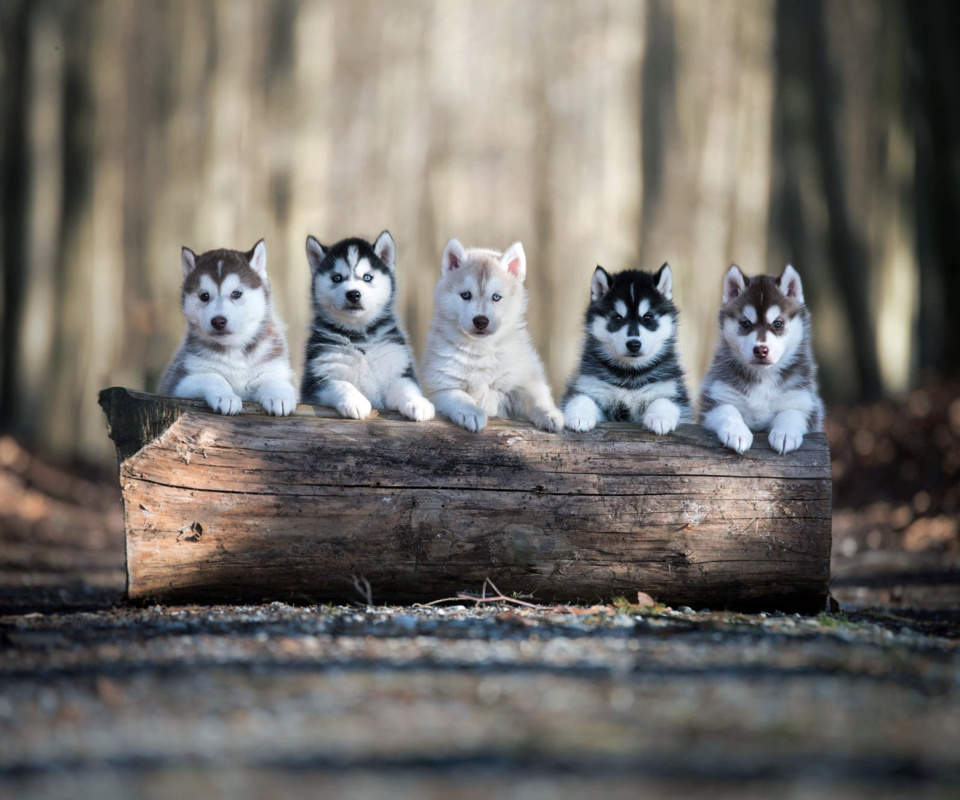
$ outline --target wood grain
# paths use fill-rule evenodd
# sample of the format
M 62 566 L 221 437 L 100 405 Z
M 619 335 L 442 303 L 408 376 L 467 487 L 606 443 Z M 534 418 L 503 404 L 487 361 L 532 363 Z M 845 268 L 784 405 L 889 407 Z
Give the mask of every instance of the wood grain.
M 808 436 L 800 450 L 782 458 L 769 450 L 763 437 L 744 457 L 720 448 L 712 434 L 696 426 L 682 426 L 675 434 L 658 438 L 634 425 L 610 422 L 587 434 L 550 435 L 515 421 L 494 420 L 478 435 L 440 421 L 415 424 L 383 412 L 365 421 L 343 420 L 330 409 L 300 406 L 291 418 L 269 418 L 251 403 L 236 418 L 213 414 L 201 402 L 176 400 L 113 387 L 100 396 L 118 452 L 125 520 L 129 598 L 136 601 L 217 602 L 273 600 L 331 601 L 358 600 L 352 576 L 368 579 L 376 602 L 428 601 L 464 590 L 477 592 L 488 576 L 505 592 L 531 596 L 538 602 L 593 602 L 645 591 L 663 603 L 696 607 L 808 611 L 823 609 L 828 588 L 831 535 L 830 451 L 822 433 Z

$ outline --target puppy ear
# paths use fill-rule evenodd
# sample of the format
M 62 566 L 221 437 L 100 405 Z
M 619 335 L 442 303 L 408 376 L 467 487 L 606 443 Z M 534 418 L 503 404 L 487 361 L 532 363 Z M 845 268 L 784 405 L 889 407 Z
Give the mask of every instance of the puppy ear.
M 247 255 L 250 266 L 263 278 L 266 279 L 267 273 L 267 254 L 265 241 L 261 238 Z
M 609 274 L 598 264 L 591 280 L 591 301 L 595 302 L 602 298 L 609 290 L 610 280 Z
M 732 265 L 727 272 L 724 278 L 722 296 L 722 303 L 725 304 L 740 295 L 746 288 L 746 282 L 742 273 L 737 265 Z
M 196 257 L 193 251 L 189 248 L 184 246 L 181 251 L 181 262 L 184 279 L 195 269 L 196 263 Z
M 317 239 L 308 234 L 306 241 L 306 251 L 308 263 L 312 274 L 316 275 L 320 267 L 326 256 L 326 252 Z
M 396 250 L 394 241 L 389 231 L 384 230 L 377 239 L 374 245 L 374 250 L 377 257 L 381 259 L 391 272 L 395 269 Z
M 447 273 L 460 268 L 466 259 L 466 255 L 465 250 L 461 243 L 455 238 L 451 238 L 447 243 L 444 249 L 442 257 L 442 272 Z
M 778 280 L 778 286 L 785 296 L 792 298 L 801 304 L 805 302 L 800 275 L 789 263 Z
M 656 275 L 657 285 L 657 291 L 668 300 L 672 300 L 672 289 L 673 285 L 671 268 L 668 263 L 664 263 Z
M 513 243 L 501 257 L 500 264 L 505 270 L 516 277 L 523 283 L 526 272 L 526 259 L 524 250 L 522 245 L 519 241 Z

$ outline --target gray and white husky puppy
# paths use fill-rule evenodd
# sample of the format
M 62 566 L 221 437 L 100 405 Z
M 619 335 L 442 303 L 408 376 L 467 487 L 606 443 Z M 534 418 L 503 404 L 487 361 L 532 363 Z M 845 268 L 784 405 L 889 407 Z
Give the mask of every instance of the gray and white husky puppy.
M 585 318 L 585 337 L 579 369 L 569 383 L 563 406 L 566 427 L 576 431 L 587 431 L 603 420 L 639 422 L 654 433 L 665 434 L 674 430 L 679 422 L 692 422 L 692 411 L 676 347 L 677 310 L 672 300 L 672 271 L 665 263 L 656 274 L 635 270 L 627 270 L 611 275 L 598 265 L 591 280 L 591 299 Z
M 182 248 L 182 309 L 187 322 L 186 335 L 160 383 L 159 392 L 164 395 L 188 398 L 202 398 L 216 412 L 226 414 L 240 413 L 243 400 L 257 400 L 270 415 L 288 415 L 294 410 L 297 400 L 295 377 L 290 365 L 284 326 L 273 311 L 268 279 L 266 246 L 261 238 L 251 251 L 215 250 L 197 255 L 187 247 Z
M 703 425 L 716 432 L 725 446 L 741 454 L 752 446 L 753 432 L 768 431 L 769 446 L 781 455 L 799 448 L 806 433 L 823 430 L 824 407 L 819 392 L 816 364 L 811 349 L 810 315 L 805 303 L 800 275 L 788 264 L 779 278 L 763 275 L 747 277 L 734 264 L 724 277 L 719 322 L 720 334 L 711 368 L 701 385 L 700 412 Z
M 301 399 L 306 403 L 332 406 L 344 417 L 365 419 L 373 408 L 396 410 L 409 419 L 419 421 L 433 419 L 435 412 L 433 405 L 423 396 L 415 373 L 413 357 L 396 307 L 395 244 L 388 231 L 383 231 L 373 245 L 361 238 L 348 238 L 326 248 L 310 235 L 306 240 L 306 253 L 312 276 L 312 304 L 314 315 L 306 351 L 306 363 L 301 386 Z
M 563 426 L 563 417 L 553 401 L 542 363 L 535 350 L 525 320 L 527 294 L 523 284 L 526 272 L 526 259 L 522 244 L 517 241 L 504 252 L 479 248 L 465 249 L 457 239 L 451 239 L 443 250 L 441 275 L 435 290 L 435 307 L 428 334 L 423 370 L 425 386 L 440 415 L 471 431 L 484 429 L 488 416 L 522 418 L 549 432 L 559 432 Z

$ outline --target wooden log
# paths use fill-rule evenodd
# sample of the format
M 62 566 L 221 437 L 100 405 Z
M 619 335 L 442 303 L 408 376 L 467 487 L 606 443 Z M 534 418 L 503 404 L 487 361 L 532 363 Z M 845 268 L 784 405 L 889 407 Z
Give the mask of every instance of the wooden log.
M 251 403 L 236 417 L 213 414 L 202 404 L 111 387 L 99 395 L 117 448 L 125 517 L 128 596 L 135 601 L 198 602 L 360 600 L 352 579 L 367 580 L 375 602 L 422 602 L 480 589 L 488 577 L 506 594 L 517 593 L 542 603 L 607 601 L 620 595 L 632 600 L 640 590 L 669 605 L 749 610 L 818 611 L 826 606 L 831 546 L 831 486 L 829 448 L 824 434 L 808 435 L 799 451 L 782 457 L 770 451 L 763 436 L 744 457 L 721 448 L 712 433 L 691 424 L 658 438 L 635 425 L 607 422 L 590 433 L 550 435 L 519 422 L 493 419 L 481 433 L 469 433 L 443 421 L 415 424 L 383 411 L 364 421 L 340 419 L 333 410 L 301 405 L 290 418 L 269 418 Z

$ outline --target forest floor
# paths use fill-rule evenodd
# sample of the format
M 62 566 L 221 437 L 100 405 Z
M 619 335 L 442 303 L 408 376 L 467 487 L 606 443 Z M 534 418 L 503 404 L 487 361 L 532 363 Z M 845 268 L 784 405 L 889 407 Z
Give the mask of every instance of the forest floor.
M 0 444 L 0 796 L 63 798 L 131 796 L 263 797 L 305 792 L 328 797 L 457 798 L 636 797 L 638 790 L 677 798 L 957 797 L 960 787 L 960 384 L 917 391 L 902 400 L 833 410 L 829 425 L 835 487 L 832 611 L 809 617 L 618 605 L 565 609 L 464 603 L 429 607 L 295 606 L 134 607 L 125 603 L 122 522 L 114 474 L 54 466 L 5 437 Z

